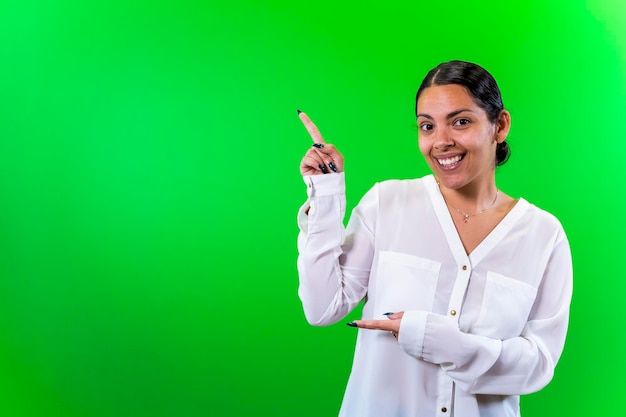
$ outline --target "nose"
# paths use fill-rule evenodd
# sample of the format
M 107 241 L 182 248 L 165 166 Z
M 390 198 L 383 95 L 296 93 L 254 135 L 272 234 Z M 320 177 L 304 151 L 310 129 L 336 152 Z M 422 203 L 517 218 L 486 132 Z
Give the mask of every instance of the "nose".
M 445 129 L 440 129 L 435 133 L 436 135 L 433 147 L 439 150 L 444 150 L 454 146 L 455 142 L 450 133 Z

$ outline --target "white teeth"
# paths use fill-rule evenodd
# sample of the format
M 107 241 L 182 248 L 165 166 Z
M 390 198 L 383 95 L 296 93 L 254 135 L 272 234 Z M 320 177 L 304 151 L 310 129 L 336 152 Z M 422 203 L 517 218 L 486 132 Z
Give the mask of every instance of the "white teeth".
M 460 155 L 455 157 L 444 159 L 437 159 L 438 163 L 443 166 L 448 166 L 460 161 L 462 158 L 462 156 Z

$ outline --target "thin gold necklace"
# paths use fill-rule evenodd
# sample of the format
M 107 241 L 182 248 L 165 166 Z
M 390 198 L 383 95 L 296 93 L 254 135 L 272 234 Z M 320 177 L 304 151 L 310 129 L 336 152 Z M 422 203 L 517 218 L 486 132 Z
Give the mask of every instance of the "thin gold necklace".
M 440 189 L 441 194 L 444 200 L 449 206 L 455 210 L 460 214 L 463 216 L 463 222 L 465 223 L 469 223 L 471 217 L 477 216 L 484 213 L 486 211 L 494 206 L 497 199 L 499 195 L 499 190 L 500 189 L 496 188 L 496 194 L 494 199 L 490 205 L 486 208 L 477 213 L 471 214 L 466 213 L 450 204 L 445 198 L 445 197 L 441 191 L 440 185 L 438 180 L 437 179 L 437 183 Z

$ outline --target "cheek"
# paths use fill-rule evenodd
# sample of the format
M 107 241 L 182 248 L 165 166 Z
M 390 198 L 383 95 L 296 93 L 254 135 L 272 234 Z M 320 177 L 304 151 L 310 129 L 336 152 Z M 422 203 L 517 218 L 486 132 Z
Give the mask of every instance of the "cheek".
M 430 141 L 422 136 L 418 136 L 418 146 L 420 151 L 424 156 L 428 156 L 432 147 Z

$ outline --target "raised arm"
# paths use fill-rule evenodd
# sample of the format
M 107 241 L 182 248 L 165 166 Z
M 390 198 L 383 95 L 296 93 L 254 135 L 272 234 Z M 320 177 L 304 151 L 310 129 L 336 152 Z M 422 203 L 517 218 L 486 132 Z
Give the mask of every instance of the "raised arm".
M 313 325 L 326 325 L 334 323 L 347 315 L 363 298 L 366 293 L 373 253 L 373 236 L 371 222 L 376 205 L 373 198 L 365 197 L 359 206 L 355 209 L 346 229 L 343 224 L 346 208 L 343 158 L 334 146 L 326 143 L 317 128 L 305 114 L 300 111 L 299 115 L 314 142 L 313 147 L 307 151 L 299 166 L 307 187 L 308 199 L 299 211 L 298 220 L 300 231 L 298 238 L 298 268 L 300 283 L 298 293 L 301 299 L 307 320 Z

